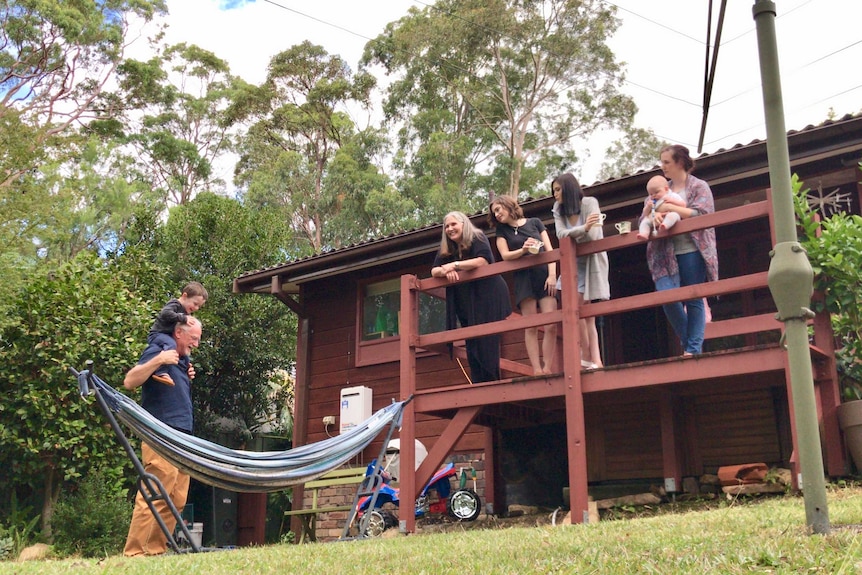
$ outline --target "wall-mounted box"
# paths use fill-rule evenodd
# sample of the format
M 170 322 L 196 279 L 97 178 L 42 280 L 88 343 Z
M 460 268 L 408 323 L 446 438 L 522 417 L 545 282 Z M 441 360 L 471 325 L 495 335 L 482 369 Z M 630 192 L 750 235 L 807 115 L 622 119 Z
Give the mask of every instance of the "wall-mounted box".
M 357 387 L 343 388 L 340 392 L 340 433 L 344 433 L 369 418 L 372 413 L 372 390 L 364 386 L 355 386 Z

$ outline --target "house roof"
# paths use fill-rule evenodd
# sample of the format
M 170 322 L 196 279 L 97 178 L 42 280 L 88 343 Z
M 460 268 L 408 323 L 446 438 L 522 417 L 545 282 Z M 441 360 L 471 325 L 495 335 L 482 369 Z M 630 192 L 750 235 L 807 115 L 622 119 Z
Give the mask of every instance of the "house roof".
M 272 293 L 275 284 L 282 293 L 297 294 L 302 283 L 343 274 L 424 254 L 432 255 L 438 247 L 440 236 L 440 223 L 430 225 L 356 243 L 337 249 L 269 267 L 247 272 L 235 279 L 233 289 L 234 293 Z M 791 166 L 817 161 L 831 161 L 846 167 L 856 166 L 862 158 L 862 115 L 856 114 L 787 132 Z M 754 140 L 747 144 L 737 144 L 731 148 L 703 154 L 696 158 L 696 172 L 699 177 L 709 182 L 717 199 L 729 183 L 747 178 L 761 178 L 768 187 L 768 166 L 765 140 Z M 585 194 L 597 197 L 604 211 L 638 209 L 643 201 L 643 191 L 647 180 L 658 172 L 657 167 L 584 186 Z M 548 196 L 521 202 L 525 214 L 549 219 L 552 198 Z M 478 227 L 485 228 L 486 213 L 477 213 L 470 217 Z

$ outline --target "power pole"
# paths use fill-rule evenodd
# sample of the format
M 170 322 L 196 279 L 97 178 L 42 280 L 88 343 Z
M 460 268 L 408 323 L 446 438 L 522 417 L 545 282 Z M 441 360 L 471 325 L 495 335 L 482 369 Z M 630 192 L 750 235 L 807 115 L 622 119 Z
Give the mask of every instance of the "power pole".
M 754 0 L 753 15 L 756 26 L 767 137 L 767 150 L 776 232 L 776 244 L 770 253 L 771 259 L 768 275 L 768 284 L 778 311 L 777 320 L 784 322 L 791 383 L 791 390 L 794 412 L 807 525 L 815 534 L 826 534 L 830 532 L 822 455 L 809 348 L 807 320 L 814 316 L 809 308 L 813 287 L 813 271 L 805 251 L 797 240 L 792 194 L 790 163 L 785 124 L 775 29 L 776 4 L 771 0 Z

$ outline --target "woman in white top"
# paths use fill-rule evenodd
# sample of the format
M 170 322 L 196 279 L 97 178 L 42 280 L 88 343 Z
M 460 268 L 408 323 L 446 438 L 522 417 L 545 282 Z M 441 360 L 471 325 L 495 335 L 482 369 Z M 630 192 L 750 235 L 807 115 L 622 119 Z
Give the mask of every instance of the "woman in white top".
M 594 197 L 584 196 L 578 181 L 571 173 L 565 173 L 555 178 L 552 183 L 552 190 L 555 201 L 552 211 L 554 218 L 557 238 L 572 237 L 578 243 L 597 240 L 603 238 L 600 209 L 598 202 Z M 608 258 L 606 252 L 577 257 L 579 305 L 592 301 L 610 299 Z M 603 366 L 594 316 L 580 320 L 581 344 L 581 365 L 586 369 L 595 369 Z

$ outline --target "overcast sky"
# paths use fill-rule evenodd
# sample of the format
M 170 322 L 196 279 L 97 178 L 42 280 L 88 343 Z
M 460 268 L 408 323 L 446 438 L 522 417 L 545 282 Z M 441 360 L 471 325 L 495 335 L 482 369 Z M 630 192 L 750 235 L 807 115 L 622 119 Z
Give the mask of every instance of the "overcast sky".
M 330 54 L 338 54 L 355 69 L 366 42 L 383 31 L 386 24 L 403 16 L 412 5 L 420 9 L 434 3 L 415 0 L 384 0 L 365 2 L 355 0 L 169 0 L 167 41 L 195 43 L 229 62 L 232 72 L 255 84 L 263 81 L 270 56 L 306 40 L 324 47 Z M 613 0 L 622 24 L 610 44 L 619 60 L 626 63 L 626 91 L 638 104 L 637 126 L 652 129 L 661 139 L 688 146 L 695 155 L 701 126 L 708 9 L 709 0 Z M 827 120 L 831 108 L 838 117 L 862 111 L 862 3 L 858 0 L 775 0 L 778 16 L 775 20 L 787 130 L 796 130 Z M 728 4 L 703 149 L 706 154 L 766 137 L 752 0 L 731 0 Z M 585 183 L 593 182 L 610 139 L 599 134 L 588 143 L 590 158 L 576 169 Z M 713 43 L 718 15 L 717 10 L 713 17 Z M 369 118 L 353 118 L 364 125 Z

